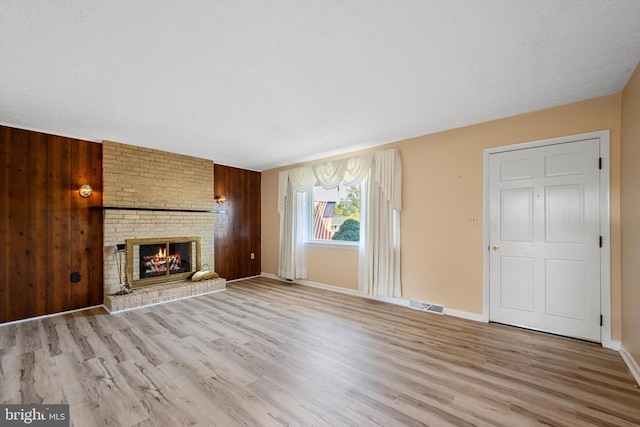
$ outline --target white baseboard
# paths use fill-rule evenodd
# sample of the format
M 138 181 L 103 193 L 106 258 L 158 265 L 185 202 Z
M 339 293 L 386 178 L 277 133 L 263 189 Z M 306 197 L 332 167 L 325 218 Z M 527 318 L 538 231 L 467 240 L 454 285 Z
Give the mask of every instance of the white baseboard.
M 226 280 L 226 283 L 231 283 L 233 282 L 245 280 L 253 278 L 261 277 L 264 273 L 263 274 L 252 276 L 244 277 L 236 279 Z
M 444 314 L 452 316 L 482 323 L 488 323 L 489 321 L 488 317 L 482 314 L 473 313 L 454 309 L 446 308 L 445 306 L 444 310 Z
M 401 298 L 388 297 L 378 296 L 373 296 L 365 294 L 357 290 L 331 285 L 310 281 L 309 280 L 295 279 L 294 283 L 306 286 L 318 288 L 328 290 L 334 292 L 346 294 L 355 296 L 374 300 L 393 304 L 403 306 L 408 306 L 408 301 Z
M 261 272 L 261 274 L 260 276 L 267 278 L 278 280 L 282 280 L 280 277 L 274 274 L 265 272 Z
M 616 351 L 620 351 L 621 349 L 621 342 L 617 340 L 611 340 L 606 343 L 603 342 L 602 345 L 603 347 Z
M 368 295 L 356 290 L 320 283 L 307 280 L 297 279 L 291 282 L 283 279 L 273 274 L 263 272 L 261 276 L 273 279 L 280 280 L 286 283 L 294 283 L 306 286 L 314 287 L 340 293 L 366 298 L 389 303 L 406 307 L 409 307 L 409 300 L 401 298 L 374 296 Z M 483 315 L 444 307 L 444 314 L 451 316 L 484 323 L 488 323 L 488 319 Z
M 44 319 L 46 318 L 63 315 L 82 311 L 89 310 L 102 307 L 105 311 L 109 312 L 103 304 L 99 305 L 83 308 L 76 309 L 62 312 L 55 313 L 34 317 L 12 321 L 4 323 L 0 323 L 0 327 L 12 325 L 31 321 Z
M 352 295 L 357 296 L 364 296 L 358 291 L 353 289 L 338 287 L 339 286 L 330 285 L 312 281 L 301 279 L 297 279 L 292 282 L 294 283 L 306 286 L 318 288 L 340 293 Z
M 619 351 L 621 356 L 625 362 L 632 375 L 640 387 L 640 366 L 638 363 L 624 345 L 621 342 Z

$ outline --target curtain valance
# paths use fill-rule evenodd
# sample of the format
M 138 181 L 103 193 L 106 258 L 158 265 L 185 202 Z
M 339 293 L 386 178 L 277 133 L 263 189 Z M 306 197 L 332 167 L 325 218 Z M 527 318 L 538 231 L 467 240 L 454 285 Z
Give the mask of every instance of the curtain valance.
M 381 188 L 383 194 L 394 209 L 400 211 L 402 207 L 401 197 L 402 189 L 402 170 L 399 150 L 392 149 L 308 166 L 300 167 L 280 172 L 279 179 L 278 206 L 279 212 L 284 209 L 288 183 L 290 183 L 293 189 L 298 192 L 307 192 L 315 185 L 319 185 L 326 189 L 331 189 L 343 183 L 349 186 L 355 186 L 360 184 L 371 174 L 373 179 Z

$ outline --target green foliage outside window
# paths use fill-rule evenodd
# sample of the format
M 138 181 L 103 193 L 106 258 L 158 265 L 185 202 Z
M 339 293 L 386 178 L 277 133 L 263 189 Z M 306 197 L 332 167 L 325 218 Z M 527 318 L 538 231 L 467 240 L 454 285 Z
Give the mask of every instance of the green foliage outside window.
M 334 217 L 348 217 L 355 220 L 359 221 L 360 213 L 360 187 L 352 187 L 349 192 L 347 196 L 343 199 L 336 205 L 334 213 Z
M 353 219 L 347 219 L 340 227 L 340 229 L 333 236 L 332 240 L 351 241 L 359 241 L 360 221 Z

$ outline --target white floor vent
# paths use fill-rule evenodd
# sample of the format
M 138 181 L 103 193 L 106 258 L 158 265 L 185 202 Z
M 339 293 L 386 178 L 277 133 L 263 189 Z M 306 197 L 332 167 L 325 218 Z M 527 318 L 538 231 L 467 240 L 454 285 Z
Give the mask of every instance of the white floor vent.
M 418 301 L 411 300 L 409 303 L 409 308 L 410 308 L 422 311 L 426 311 L 432 313 L 439 314 L 443 315 L 444 305 L 431 304 Z

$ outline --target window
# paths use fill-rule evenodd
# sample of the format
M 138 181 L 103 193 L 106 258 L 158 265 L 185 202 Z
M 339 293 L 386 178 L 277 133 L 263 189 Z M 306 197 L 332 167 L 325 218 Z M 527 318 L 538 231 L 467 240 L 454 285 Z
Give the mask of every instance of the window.
M 314 186 L 313 191 L 313 205 L 311 239 L 313 241 L 339 241 L 358 242 L 360 233 L 360 187 L 356 186 L 352 187 L 344 185 L 340 185 L 332 189 L 327 190 L 319 186 Z

